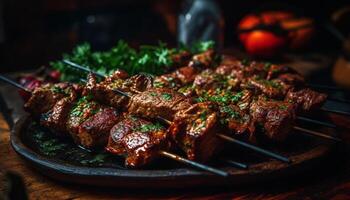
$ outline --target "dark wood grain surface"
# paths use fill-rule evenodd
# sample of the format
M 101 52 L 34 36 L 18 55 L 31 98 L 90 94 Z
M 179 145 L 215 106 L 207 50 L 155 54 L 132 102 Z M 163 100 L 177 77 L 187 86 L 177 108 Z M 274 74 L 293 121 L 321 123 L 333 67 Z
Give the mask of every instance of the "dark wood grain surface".
M 350 166 L 348 146 L 350 139 L 350 135 L 349 131 L 350 125 L 350 119 L 343 117 L 334 116 L 333 121 L 348 128 L 341 131 L 341 137 L 348 143 L 339 146 L 329 159 L 314 169 L 296 177 L 297 176 L 290 177 L 286 180 L 247 186 L 236 186 L 217 188 L 195 188 L 178 190 L 174 189 L 151 190 L 141 189 L 136 190 L 100 187 L 83 186 L 54 181 L 42 175 L 27 165 L 14 151 L 10 145 L 10 128 L 3 115 L 0 115 L 0 176 L 2 177 L 6 171 L 12 171 L 22 176 L 30 199 L 136 199 L 140 198 L 147 199 L 350 199 Z M 6 110 L 4 114 L 20 114 L 21 107 Z M 4 184 L 0 182 L 0 192 L 5 192 Z

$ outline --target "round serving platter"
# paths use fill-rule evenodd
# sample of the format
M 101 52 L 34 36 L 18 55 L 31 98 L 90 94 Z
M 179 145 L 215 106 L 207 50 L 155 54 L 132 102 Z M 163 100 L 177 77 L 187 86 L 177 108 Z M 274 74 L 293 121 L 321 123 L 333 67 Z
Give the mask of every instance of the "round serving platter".
M 15 125 L 11 135 L 11 144 L 15 151 L 27 162 L 41 173 L 54 179 L 68 182 L 102 186 L 156 188 L 177 188 L 243 184 L 248 184 L 275 179 L 287 178 L 310 169 L 317 166 L 330 151 L 333 145 L 329 142 L 296 133 L 282 145 L 269 145 L 264 147 L 287 156 L 292 160 L 291 164 L 284 163 L 266 158 L 234 146 L 222 153 L 231 159 L 249 164 L 249 169 L 239 169 L 219 159 L 208 164 L 227 171 L 231 174 L 227 177 L 223 177 L 194 169 L 165 159 L 161 159 L 145 169 L 128 169 L 123 166 L 123 159 L 117 156 L 111 155 L 104 152 L 102 150 L 93 152 L 82 149 L 73 144 L 70 140 L 55 137 L 49 130 L 45 129 L 39 125 L 29 117 L 22 117 Z

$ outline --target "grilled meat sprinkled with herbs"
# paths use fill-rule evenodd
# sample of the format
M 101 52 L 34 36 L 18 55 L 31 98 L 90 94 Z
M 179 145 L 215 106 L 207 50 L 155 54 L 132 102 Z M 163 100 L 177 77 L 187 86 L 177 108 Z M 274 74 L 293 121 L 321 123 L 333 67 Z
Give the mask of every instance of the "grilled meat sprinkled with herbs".
M 172 136 L 174 140 L 179 146 L 186 154 L 188 158 L 193 160 L 208 161 L 219 149 L 222 141 L 216 135 L 219 130 L 219 123 L 218 112 L 216 104 L 209 102 L 203 103 L 198 103 L 191 106 L 178 112 L 175 116 L 173 121 L 169 129 Z
M 148 164 L 152 161 L 159 157 L 159 150 L 168 150 L 170 147 L 170 142 L 167 131 L 163 126 L 158 123 L 152 123 L 143 119 L 130 116 L 116 124 L 111 130 L 111 132 L 106 150 L 114 154 L 119 155 L 126 155 L 125 164 L 129 167 L 139 167 Z

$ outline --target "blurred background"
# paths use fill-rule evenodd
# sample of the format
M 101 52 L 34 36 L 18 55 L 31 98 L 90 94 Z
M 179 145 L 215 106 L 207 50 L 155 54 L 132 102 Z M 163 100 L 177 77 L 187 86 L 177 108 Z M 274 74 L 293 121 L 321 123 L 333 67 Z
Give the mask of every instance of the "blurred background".
M 95 50 L 105 50 L 116 44 L 119 39 L 125 39 L 131 46 L 136 47 L 140 44 L 154 44 L 161 40 L 176 48 L 178 41 L 178 20 L 181 14 L 186 16 L 192 1 L 154 0 L 121 0 L 117 1 L 109 0 L 61 0 L 57 1 L 41 0 L 24 1 L 16 0 L 0 0 L 0 66 L 1 72 L 5 72 L 35 68 L 46 64 L 50 61 L 61 58 L 62 53 L 71 51 L 74 46 L 85 41 L 89 42 Z M 329 1 L 318 1 L 314 0 L 304 1 L 269 1 L 247 0 L 238 2 L 219 0 L 215 1 L 220 9 L 220 28 L 222 32 L 220 39 L 224 50 L 235 50 L 244 52 L 244 43 L 239 41 L 237 31 L 240 20 L 249 14 L 271 9 L 280 10 L 288 10 L 297 15 L 312 19 L 315 25 L 312 38 L 309 44 L 295 50 L 288 51 L 302 56 L 305 52 L 315 52 L 335 58 L 343 48 L 343 44 L 330 32 L 323 25 L 331 21 L 337 11 L 348 6 L 349 2 L 345 0 Z M 350 23 L 349 18 L 345 16 L 333 23 L 336 28 L 345 36 L 349 35 Z

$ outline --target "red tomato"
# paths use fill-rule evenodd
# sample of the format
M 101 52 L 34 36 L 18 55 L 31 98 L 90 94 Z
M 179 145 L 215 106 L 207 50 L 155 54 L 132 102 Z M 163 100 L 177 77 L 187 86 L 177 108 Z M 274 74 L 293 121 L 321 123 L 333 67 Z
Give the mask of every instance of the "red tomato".
M 52 70 L 51 72 L 50 70 L 49 76 L 53 81 L 58 82 L 60 79 L 61 74 L 60 73 L 58 70 Z
M 285 37 L 281 36 L 279 36 L 271 32 L 262 30 L 257 30 L 250 33 L 249 34 L 245 43 L 244 44 L 247 52 L 252 55 L 264 57 L 269 57 L 273 56 L 277 54 L 285 47 L 286 43 L 287 42 Z
M 39 80 L 38 80 L 31 76 L 29 76 L 21 78 L 20 82 L 24 87 L 30 90 L 34 90 L 36 88 L 41 86 L 42 84 L 43 83 Z M 31 94 L 23 90 L 20 90 L 18 91 L 23 100 L 26 101 L 30 98 Z M 25 84 L 22 84 L 23 82 L 27 81 Z M 29 78 L 31 81 L 28 82 Z
M 254 15 L 247 15 L 241 20 L 238 26 L 239 31 L 240 30 L 244 30 L 254 28 L 256 26 L 261 23 L 261 19 L 258 16 Z M 249 34 L 249 33 L 245 32 L 247 33 L 243 33 L 239 34 L 239 38 L 242 43 L 245 43 L 247 38 Z

